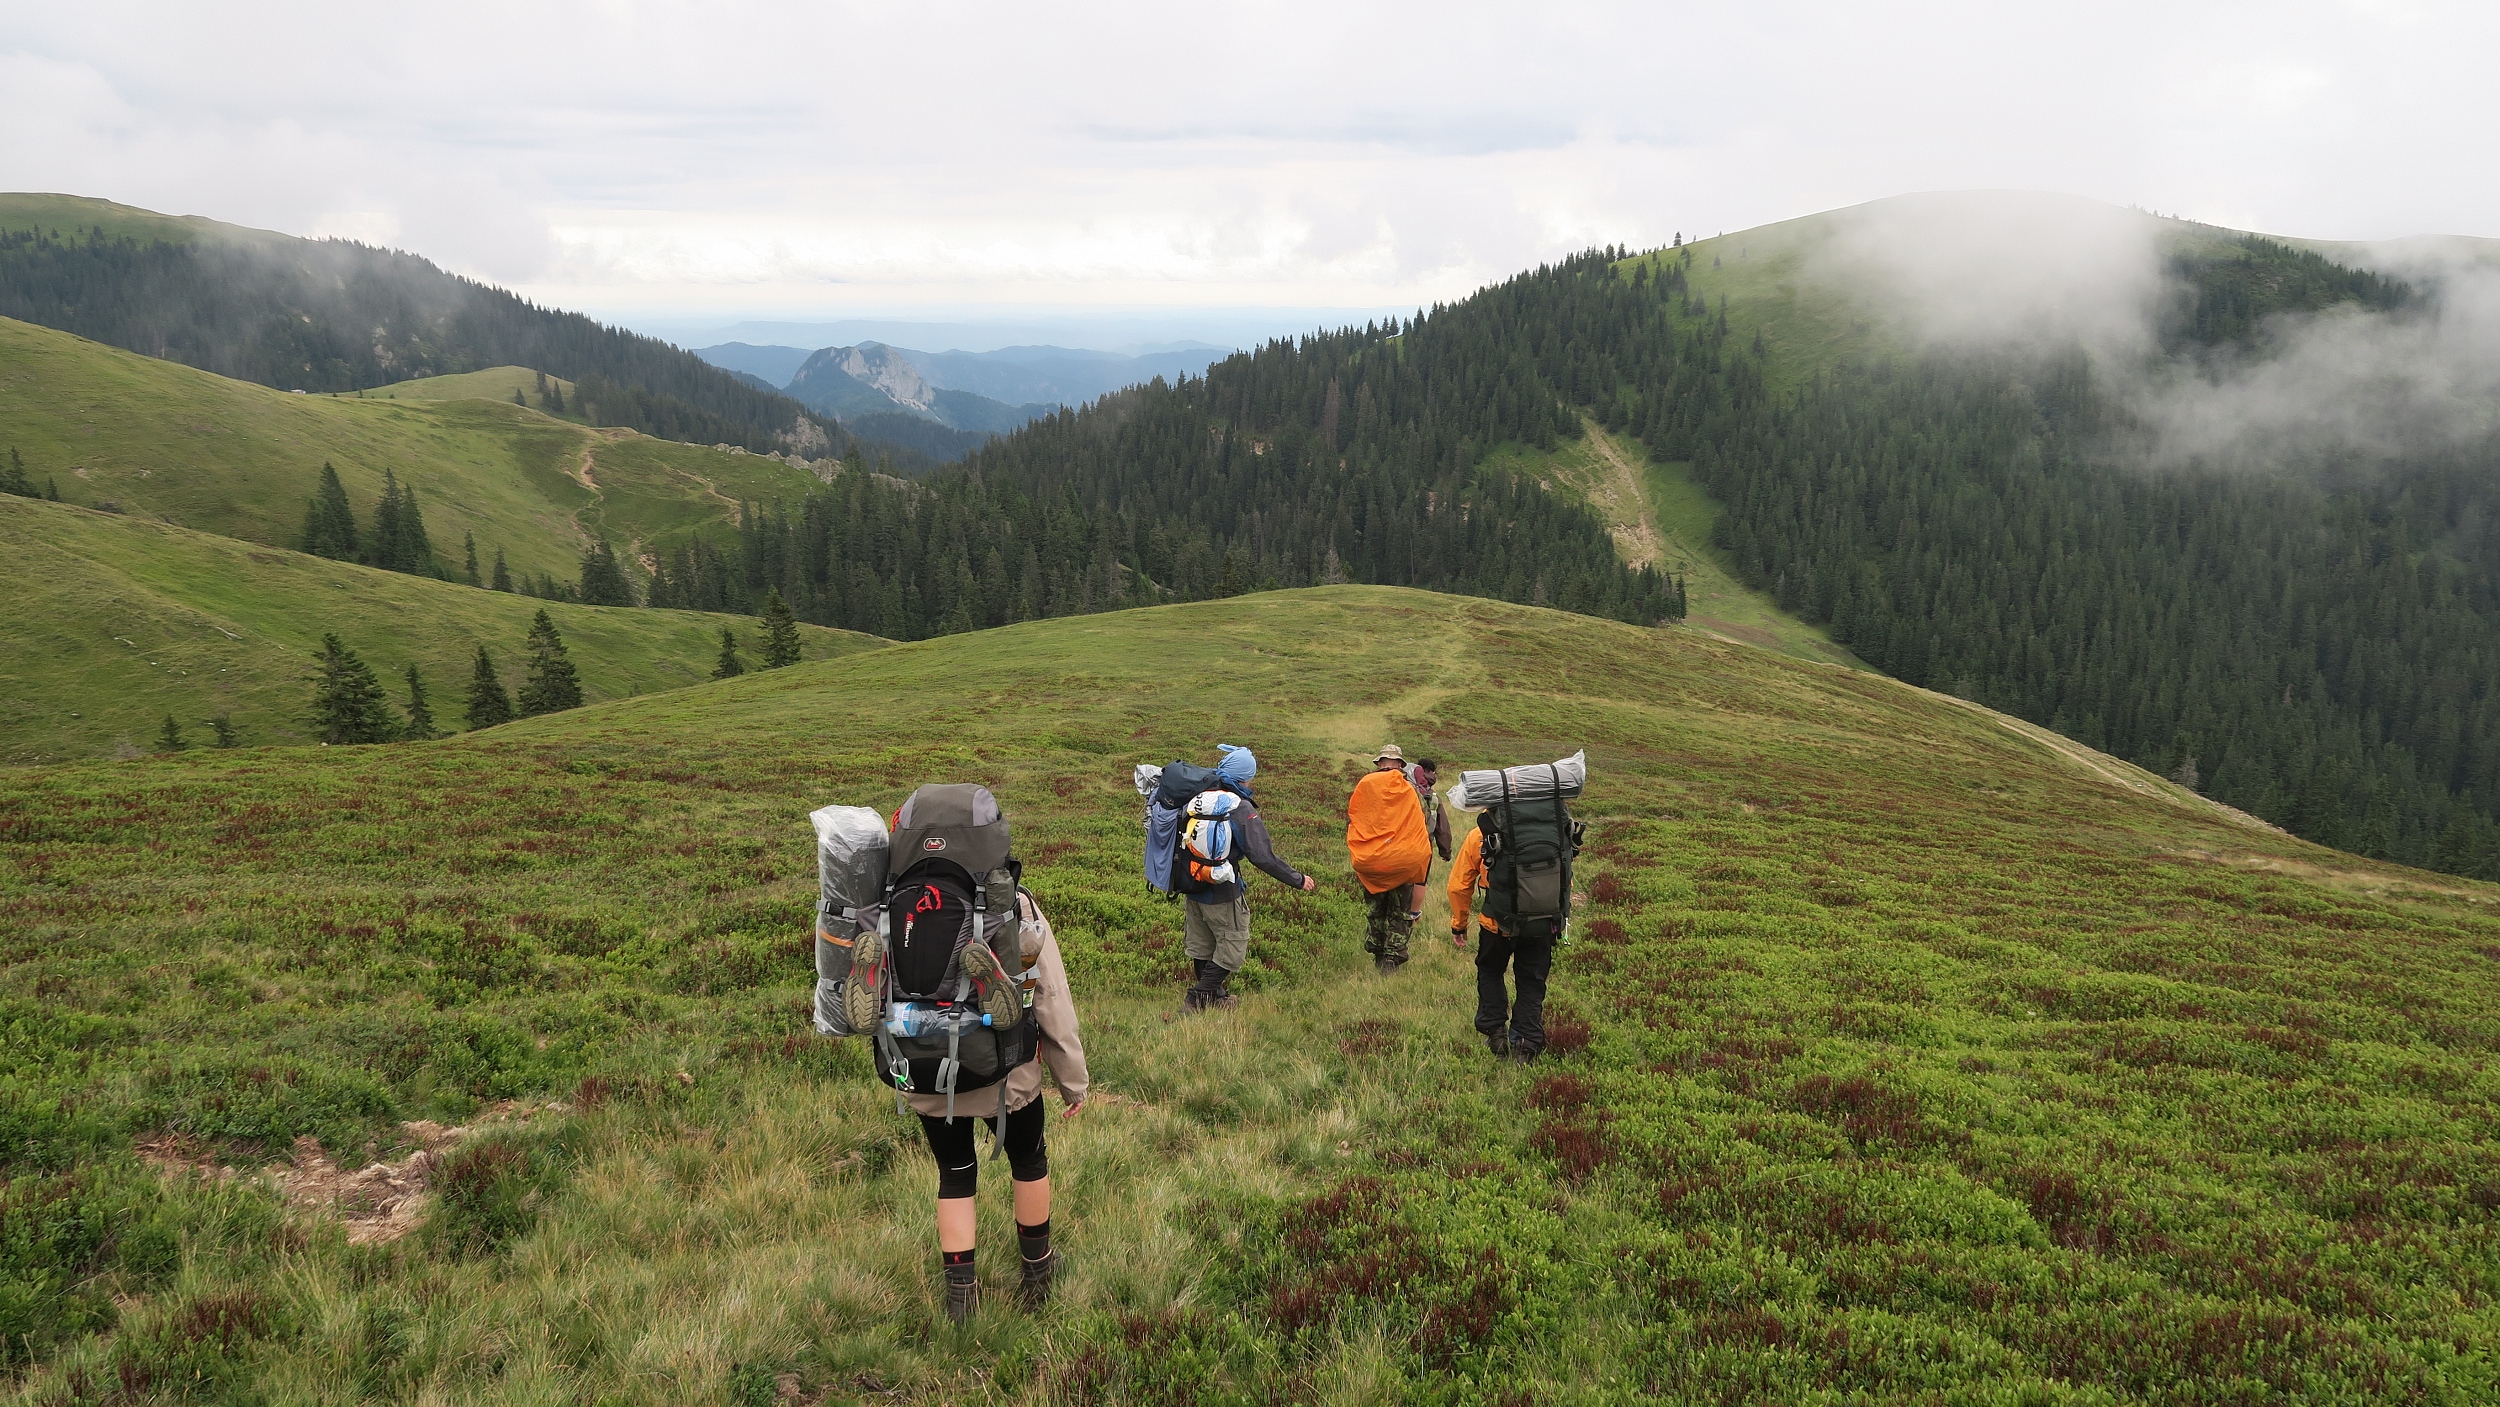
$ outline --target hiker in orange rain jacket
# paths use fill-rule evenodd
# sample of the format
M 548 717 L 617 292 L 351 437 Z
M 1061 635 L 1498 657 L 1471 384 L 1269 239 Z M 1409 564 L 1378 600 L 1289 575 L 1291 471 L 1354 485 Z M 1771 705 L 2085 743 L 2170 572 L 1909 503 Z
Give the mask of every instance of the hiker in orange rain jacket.
M 1422 808 L 1405 773 L 1402 749 L 1391 743 L 1375 757 L 1375 771 L 1359 781 L 1348 803 L 1347 842 L 1353 867 L 1368 896 L 1366 951 L 1372 953 L 1383 976 L 1394 972 L 1408 960 L 1408 938 L 1415 918 L 1408 905 L 1413 886 L 1427 879 L 1433 851 Z

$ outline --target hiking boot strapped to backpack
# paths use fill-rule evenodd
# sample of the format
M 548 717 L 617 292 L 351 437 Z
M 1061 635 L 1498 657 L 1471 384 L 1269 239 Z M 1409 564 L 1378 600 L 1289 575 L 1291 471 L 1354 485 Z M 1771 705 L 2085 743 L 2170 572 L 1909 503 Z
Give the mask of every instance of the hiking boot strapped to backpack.
M 1573 859 L 1579 851 L 1585 827 L 1570 817 L 1563 778 L 1550 763 L 1551 786 L 1533 798 L 1516 794 L 1505 774 L 1501 800 L 1479 818 L 1486 875 L 1482 913 L 1495 921 L 1502 936 L 1514 938 L 1561 938 L 1568 924 Z
M 846 998 L 851 1024 L 874 1035 L 877 1073 L 898 1092 L 946 1094 L 951 1120 L 955 1094 L 996 1084 L 1038 1054 L 1038 1024 L 1029 1011 L 1036 982 L 1040 925 L 1022 922 L 1020 863 L 1011 856 L 1008 824 L 991 793 L 977 784 L 922 785 L 898 812 L 888 854 L 883 902 L 861 914 Z M 1003 1147 L 1007 1107 L 1003 1096 L 998 1102 L 999 1145 Z

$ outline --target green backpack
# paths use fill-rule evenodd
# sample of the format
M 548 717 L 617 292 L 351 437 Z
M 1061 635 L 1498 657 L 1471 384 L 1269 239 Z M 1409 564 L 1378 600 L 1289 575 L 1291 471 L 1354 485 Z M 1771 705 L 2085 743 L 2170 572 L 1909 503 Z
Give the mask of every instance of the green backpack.
M 1560 938 L 1566 931 L 1572 884 L 1572 863 L 1582 844 L 1585 826 L 1571 817 L 1559 776 L 1550 792 L 1543 797 L 1512 799 L 1505 775 L 1502 801 L 1487 808 L 1478 820 L 1486 879 L 1482 913 L 1495 921 L 1502 936 L 1527 939 Z

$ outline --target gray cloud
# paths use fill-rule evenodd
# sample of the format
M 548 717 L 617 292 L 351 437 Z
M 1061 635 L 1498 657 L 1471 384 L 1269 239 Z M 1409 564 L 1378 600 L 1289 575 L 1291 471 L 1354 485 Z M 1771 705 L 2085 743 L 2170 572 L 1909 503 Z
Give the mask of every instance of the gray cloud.
M 1791 227 L 1776 238 L 1748 237 L 1767 258 L 1791 247 L 1804 275 L 1924 348 L 2015 354 L 2081 347 L 2132 423 L 2122 448 L 2129 458 L 2164 466 L 2256 467 L 2380 457 L 2463 444 L 2500 430 L 2500 250 L 2487 242 L 2418 240 L 2330 249 L 2331 258 L 2408 280 L 2421 296 L 2392 313 L 2345 306 L 2270 320 L 2253 350 L 2230 346 L 2187 355 L 2164 355 L 2161 326 L 2186 291 L 2169 266 L 2182 241 L 2214 237 L 2183 222 L 2067 197 L 2005 193 L 1952 193 L 1892 199 Z
M 2500 31 L 2489 7 L 2329 0 L 1887 5 L 1791 0 L 1740 6 L 1269 3 L 1255 7 L 806 4 L 491 5 L 443 0 L 424 16 L 246 0 L 206 7 L 161 0 L 0 1 L 0 187 L 72 190 L 253 224 L 388 239 L 551 300 L 608 311 L 822 314 L 961 304 L 1413 305 L 1593 242 L 1662 243 L 1674 230 L 1731 229 L 1916 188 L 2051 187 L 2244 225 L 2351 236 L 2500 229 L 2500 187 L 2472 179 L 2500 106 L 2481 68 Z

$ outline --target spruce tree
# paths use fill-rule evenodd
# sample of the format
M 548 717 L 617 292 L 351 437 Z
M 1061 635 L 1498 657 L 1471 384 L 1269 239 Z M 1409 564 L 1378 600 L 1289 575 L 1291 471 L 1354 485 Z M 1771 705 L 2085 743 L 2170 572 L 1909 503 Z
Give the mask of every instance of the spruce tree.
M 358 534 L 354 517 L 343 486 L 333 465 L 324 462 L 316 493 L 309 504 L 301 549 L 307 553 L 337 560 L 356 560 L 358 548 Z
M 503 547 L 498 546 L 495 553 L 495 559 L 490 582 L 491 589 L 501 592 L 510 593 L 514 592 L 514 584 L 509 572 Z
M 745 669 L 738 655 L 736 637 L 733 630 L 725 626 L 720 629 L 720 654 L 711 678 L 718 680 L 736 677 L 744 673 Z
M 520 714 L 526 717 L 578 707 L 584 701 L 578 675 L 554 623 L 542 607 L 533 620 L 527 643 L 531 656 L 527 678 L 517 700 Z
M 501 685 L 487 649 L 481 644 L 476 653 L 472 684 L 467 703 L 466 720 L 468 727 L 473 731 L 508 722 L 515 717 L 514 705 L 509 695 Z
M 764 622 L 763 667 L 778 668 L 798 663 L 801 657 L 801 644 L 795 621 L 779 589 L 770 591 L 763 618 Z
M 393 549 L 396 570 L 427 577 L 439 577 L 441 573 L 435 561 L 412 484 L 402 484 L 399 489 L 400 499 L 395 529 Z
M 238 734 L 232 723 L 230 715 L 222 714 L 212 717 L 209 721 L 213 736 L 212 747 L 219 749 L 231 749 L 240 746 Z
M 162 752 L 173 753 L 187 750 L 190 745 L 184 738 L 179 723 L 171 713 L 164 716 L 157 749 Z
M 579 582 L 579 598 L 582 603 L 591 605 L 630 606 L 634 604 L 633 594 L 610 543 L 602 537 L 594 547 L 583 554 Z
M 58 502 L 62 500 L 57 485 L 57 480 L 50 476 L 47 476 L 45 492 L 43 496 L 47 501 Z
M 412 662 L 406 668 L 405 679 L 410 699 L 406 707 L 407 723 L 403 733 L 406 738 L 414 740 L 431 740 L 444 736 L 437 728 L 431 714 L 417 665 Z
M 514 405 L 526 408 L 526 400 L 523 391 L 516 387 L 512 398 Z
M 389 703 L 372 670 L 342 644 L 335 634 L 325 634 L 321 651 L 314 656 L 319 665 L 312 707 L 312 724 L 317 737 L 326 744 L 345 745 L 387 742 L 398 732 Z
M 399 556 L 401 499 L 394 471 L 386 466 L 383 490 L 375 510 L 370 532 L 364 535 L 364 561 L 368 565 L 387 570 L 404 570 Z
M 464 532 L 464 579 L 466 584 L 472 587 L 483 586 L 473 532 Z
M 36 494 L 30 478 L 26 473 L 19 451 L 13 446 L 10 450 L 7 468 L 0 472 L 0 492 L 32 497 Z

